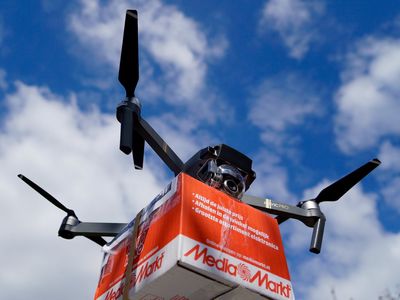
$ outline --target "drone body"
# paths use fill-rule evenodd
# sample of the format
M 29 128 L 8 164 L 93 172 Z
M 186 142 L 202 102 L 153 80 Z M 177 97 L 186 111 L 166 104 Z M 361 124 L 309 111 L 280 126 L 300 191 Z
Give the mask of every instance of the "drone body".
M 144 148 L 146 142 L 151 147 L 176 176 L 189 176 L 212 188 L 224 193 L 236 201 L 240 201 L 266 213 L 277 215 L 275 221 L 279 224 L 291 218 L 299 220 L 307 226 L 313 228 L 310 251 L 314 253 L 320 253 L 324 229 L 326 219 L 320 208 L 319 203 L 326 201 L 336 201 L 380 164 L 379 159 L 374 159 L 340 179 L 323 190 L 313 199 L 299 202 L 296 206 L 278 203 L 272 200 L 251 196 L 245 193 L 257 176 L 252 168 L 252 160 L 238 151 L 224 144 L 207 147 L 198 151 L 185 164 L 148 123 L 141 116 L 142 110 L 141 103 L 135 95 L 135 91 L 139 78 L 138 25 L 137 11 L 129 9 L 126 14 L 124 34 L 122 46 L 120 66 L 118 79 L 126 91 L 126 97 L 117 107 L 116 118 L 121 123 L 120 142 L 120 150 L 126 154 L 132 154 L 135 169 L 143 169 Z M 83 236 L 102 246 L 108 244 L 102 237 L 109 236 L 116 236 L 129 224 L 113 223 L 95 223 L 81 222 L 73 210 L 69 209 L 40 187 L 23 175 L 17 175 L 25 182 L 56 206 L 66 212 L 67 214 L 60 227 L 59 234 L 62 238 L 71 239 L 77 236 Z M 132 228 L 134 237 L 142 216 L 140 211 Z M 137 243 L 133 238 L 133 244 Z

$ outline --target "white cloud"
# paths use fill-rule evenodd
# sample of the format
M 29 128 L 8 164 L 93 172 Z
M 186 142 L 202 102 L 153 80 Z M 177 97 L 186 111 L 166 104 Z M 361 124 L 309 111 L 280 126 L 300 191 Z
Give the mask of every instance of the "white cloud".
M 369 37 L 360 41 L 349 53 L 345 61 L 346 65 L 342 75 L 342 84 L 338 91 L 336 96 L 337 112 L 335 129 L 337 137 L 337 143 L 342 151 L 349 153 L 374 147 L 384 138 L 399 135 L 400 131 L 398 124 L 398 115 L 400 111 L 400 39 L 386 37 Z
M 338 299 L 376 299 L 384 293 L 385 289 L 393 289 L 398 283 L 398 270 L 400 266 L 400 234 L 388 233 L 383 230 L 378 219 L 377 210 L 377 195 L 364 193 L 360 186 L 356 186 L 338 202 L 322 204 L 322 209 L 327 218 L 323 246 L 321 254 L 303 259 L 302 262 L 292 267 L 292 275 L 298 296 L 305 299 L 332 299 L 331 290 L 334 289 Z M 312 230 L 298 223 L 293 223 L 290 232 L 290 238 L 286 248 L 293 252 L 304 251 L 309 247 Z M 304 199 L 315 197 L 323 187 L 327 185 L 328 181 L 324 181 L 315 187 L 306 191 L 304 195 Z
M 290 74 L 285 74 L 263 81 L 253 92 L 251 97 L 249 117 L 251 122 L 262 130 L 261 137 L 264 143 L 268 144 L 272 143 L 278 146 L 295 142 L 294 137 L 288 135 L 286 131 L 305 122 L 307 117 L 318 115 L 322 112 L 319 98 L 312 90 L 307 82 L 296 75 Z
M 278 156 L 271 153 L 266 150 L 262 150 L 254 158 L 255 165 L 253 167 L 257 174 L 257 178 L 250 188 L 249 193 L 256 196 L 271 198 L 279 202 L 285 202 L 294 204 L 295 199 L 288 189 L 288 175 L 286 169 L 282 165 L 282 161 Z
M 394 208 L 400 215 L 400 147 L 395 145 L 391 142 L 384 142 L 380 148 L 379 156 L 383 163 L 382 166 L 383 173 L 381 177 L 382 183 L 382 193 L 386 202 L 389 207 Z
M 18 82 L 14 92 L 5 96 L 8 111 L 3 117 L 0 135 L 0 183 L 1 205 L 0 216 L 3 226 L 0 236 L 2 247 L 0 278 L 2 285 L 2 298 L 9 299 L 91 299 L 96 287 L 102 255 L 99 246 L 83 238 L 76 238 L 70 242 L 57 237 L 57 230 L 65 214 L 56 208 L 16 177 L 18 173 L 22 173 L 38 183 L 75 212 L 84 221 L 127 222 L 159 192 L 168 180 L 160 167 L 156 169 L 149 167 L 146 160 L 144 171 L 134 171 L 130 157 L 125 156 L 118 150 L 119 134 L 119 125 L 113 115 L 103 114 L 97 111 L 83 112 L 74 104 L 74 95 L 67 99 L 56 95 L 47 89 L 28 85 Z
M 175 6 L 164 4 L 159 0 L 145 1 L 110 1 L 105 6 L 94 0 L 82 0 L 79 8 L 69 16 L 69 28 L 76 36 L 81 44 L 90 54 L 111 66 L 117 69 L 119 62 L 125 12 L 127 8 L 134 6 L 139 11 L 139 35 L 141 50 L 141 76 L 138 89 L 142 90 L 147 97 L 152 96 L 169 104 L 188 107 L 191 112 L 202 110 L 208 114 L 197 114 L 197 118 L 212 119 L 215 115 L 211 106 L 214 95 L 206 88 L 208 63 L 222 55 L 226 47 L 226 39 L 220 36 L 212 41 L 208 38 L 200 24 L 188 17 Z M 161 69 L 161 74 L 156 70 Z
M 218 142 L 207 132 L 200 130 L 198 123 L 193 121 L 192 118 L 188 117 L 176 118 L 176 115 L 171 113 L 167 113 L 165 114 L 151 118 L 148 120 L 156 131 L 160 134 L 173 150 L 177 152 L 178 156 L 185 162 L 197 152 L 201 149 L 214 144 Z
M 400 149 L 399 147 L 394 145 L 393 143 L 386 141 L 381 145 L 379 157 L 384 162 L 381 167 L 384 170 L 399 172 L 400 170 Z
M 321 17 L 324 11 L 324 2 L 296 0 L 269 0 L 264 5 L 260 22 L 260 27 L 263 29 L 277 32 L 287 48 L 289 49 L 289 55 L 294 58 L 301 59 L 308 51 L 311 44 L 319 39 L 317 30 L 315 26 L 316 20 Z

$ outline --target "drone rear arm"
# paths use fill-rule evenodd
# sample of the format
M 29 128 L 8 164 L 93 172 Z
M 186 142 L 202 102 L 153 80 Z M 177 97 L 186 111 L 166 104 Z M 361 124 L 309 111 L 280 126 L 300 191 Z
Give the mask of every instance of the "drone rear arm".
M 154 129 L 143 119 L 139 117 L 139 126 L 137 129 L 140 134 L 164 162 L 174 173 L 176 177 L 176 175 L 183 171 L 184 163 Z
M 139 78 L 139 61 L 138 26 L 138 15 L 136 10 L 127 10 L 126 15 L 121 53 L 120 66 L 118 78 L 126 92 L 126 99 L 119 104 L 117 108 L 117 118 L 121 125 L 120 150 L 126 154 L 130 154 L 132 151 L 134 163 L 136 169 L 142 169 L 143 165 L 144 149 L 144 142 L 146 141 L 158 155 L 176 175 L 183 171 L 184 164 L 166 143 L 155 131 L 148 123 L 141 118 L 141 106 L 139 101 L 135 96 L 135 91 Z
M 135 166 L 136 168 L 141 169 L 143 164 L 144 141 L 146 141 L 157 154 L 174 173 L 176 175 L 183 171 L 184 164 L 176 154 L 160 136 L 141 116 L 140 104 L 137 98 L 128 98 L 120 104 L 117 109 L 117 118 L 121 123 L 121 135 L 120 148 L 125 154 L 129 154 L 132 150 Z

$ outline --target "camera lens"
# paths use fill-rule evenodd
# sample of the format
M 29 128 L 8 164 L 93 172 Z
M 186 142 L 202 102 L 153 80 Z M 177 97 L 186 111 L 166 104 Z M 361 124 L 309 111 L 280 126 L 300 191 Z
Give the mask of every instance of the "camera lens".
M 224 181 L 224 185 L 228 190 L 230 192 L 233 194 L 234 194 L 238 192 L 238 187 L 235 181 L 230 179 Z

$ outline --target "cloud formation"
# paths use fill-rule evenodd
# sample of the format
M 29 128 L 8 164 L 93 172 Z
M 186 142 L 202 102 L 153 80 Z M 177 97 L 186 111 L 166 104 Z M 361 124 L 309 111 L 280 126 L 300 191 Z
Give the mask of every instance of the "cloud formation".
M 283 165 L 281 158 L 277 155 L 272 153 L 269 151 L 264 149 L 255 156 L 253 161 L 258 163 L 253 167 L 257 174 L 257 178 L 249 190 L 249 194 L 256 195 L 262 197 L 271 198 L 279 202 L 290 203 L 294 205 L 296 200 L 293 194 L 289 190 L 288 185 L 289 179 L 287 169 Z
M 294 74 L 289 74 L 285 73 L 263 81 L 259 86 L 255 88 L 251 96 L 249 116 L 250 121 L 256 126 L 261 129 L 261 139 L 266 144 L 272 144 L 280 148 L 285 145 L 286 146 L 291 145 L 295 142 L 294 137 L 289 135 L 287 131 L 296 126 L 303 124 L 308 117 L 320 115 L 321 111 L 320 99 L 305 80 Z
M 310 257 L 292 267 L 292 275 L 298 296 L 303 299 L 332 299 L 332 288 L 335 292 L 337 299 L 377 299 L 388 289 L 393 290 L 399 282 L 397 276 L 400 265 L 400 234 L 384 232 L 378 218 L 377 201 L 377 195 L 364 192 L 359 184 L 345 195 L 339 202 L 322 204 L 321 207 L 327 219 L 322 252 L 317 256 Z M 286 246 L 291 252 L 303 251 L 309 247 L 312 230 L 294 222 L 289 232 L 289 240 Z M 313 188 L 304 191 L 303 199 L 308 199 L 316 196 L 322 188 L 328 185 L 328 181 L 324 180 Z
M 207 85 L 207 71 L 209 63 L 222 56 L 227 45 L 226 39 L 221 36 L 211 38 L 206 35 L 204 29 L 199 23 L 187 16 L 175 6 L 162 3 L 158 0 L 129 2 L 125 1 L 111 1 L 104 5 L 94 0 L 81 0 L 79 10 L 73 11 L 68 20 L 69 28 L 84 48 L 92 55 L 116 70 L 119 63 L 121 45 L 125 12 L 126 8 L 134 6 L 139 12 L 139 35 L 141 51 L 141 76 L 138 89 L 143 90 L 147 101 L 156 99 L 175 106 L 186 107 L 190 112 L 207 111 L 207 114 L 197 114 L 196 118 L 214 120 L 215 114 L 211 106 L 215 96 Z
M 315 26 L 316 20 L 322 16 L 324 12 L 324 7 L 323 2 L 317 1 L 289 0 L 270 0 L 265 3 L 262 12 L 262 17 L 260 21 L 260 25 L 261 29 L 276 32 L 278 34 L 289 51 L 289 55 L 296 59 L 301 59 L 309 50 L 310 44 L 318 40 L 318 35 L 319 35 Z
M 400 167 L 398 156 L 400 152 L 397 140 L 400 135 L 400 126 L 398 126 L 398 115 L 400 111 L 400 39 L 393 36 L 368 36 L 355 44 L 349 51 L 345 60 L 345 67 L 341 74 L 342 83 L 336 94 L 337 113 L 335 119 L 335 125 L 336 141 L 340 149 L 346 154 L 350 154 L 372 149 L 379 153 L 379 158 L 383 161 L 381 178 L 382 193 L 388 206 L 400 213 Z
M 398 122 L 398 113 L 400 109 L 400 39 L 389 37 L 367 37 L 357 43 L 355 47 L 350 49 L 345 61 L 345 67 L 342 73 L 342 83 L 335 97 L 337 108 L 337 112 L 335 129 L 337 137 L 337 143 L 342 151 L 346 153 L 368 149 L 380 144 L 382 139 L 400 135 L 400 129 Z
M 382 167 L 383 173 L 381 177 L 382 193 L 386 202 L 388 206 L 394 209 L 397 214 L 400 214 L 400 147 L 393 141 L 386 141 L 380 146 L 379 158 L 383 161 Z
M 119 126 L 114 116 L 101 113 L 97 111 L 84 112 L 79 109 L 73 95 L 67 98 L 56 95 L 47 88 L 27 85 L 18 81 L 14 91 L 4 97 L 8 110 L 1 124 L 0 141 L 0 193 L 2 197 L 2 207 L 0 215 L 3 224 L 9 224 L 8 230 L 1 230 L 2 250 L 0 280 L 6 289 L 2 289 L 2 297 L 6 299 L 24 299 L 28 296 L 35 299 L 92 299 L 97 282 L 102 255 L 100 247 L 88 240 L 78 237 L 71 241 L 64 240 L 57 237 L 57 231 L 65 214 L 56 208 L 16 177 L 18 173 L 22 173 L 36 182 L 77 213 L 81 221 L 127 222 L 161 190 L 168 179 L 161 168 L 149 168 L 146 159 L 144 171 L 133 171 L 131 158 L 120 154 L 118 147 Z

